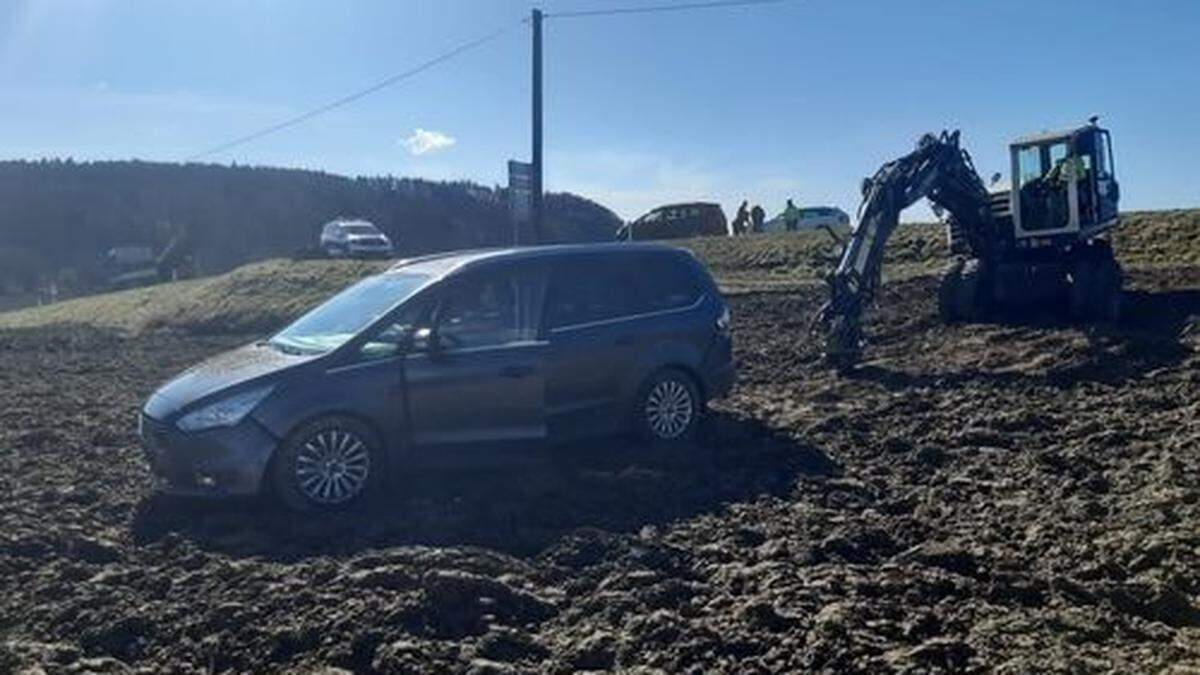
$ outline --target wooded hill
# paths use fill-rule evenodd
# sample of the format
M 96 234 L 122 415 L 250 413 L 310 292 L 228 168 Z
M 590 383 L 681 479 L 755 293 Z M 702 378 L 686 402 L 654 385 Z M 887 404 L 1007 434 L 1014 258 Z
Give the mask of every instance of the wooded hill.
M 115 161 L 77 163 L 70 160 L 0 161 L 0 293 L 19 293 L 53 281 L 68 292 L 95 287 L 101 278 L 100 261 L 105 250 L 121 245 L 151 245 L 158 251 L 183 227 L 192 239 L 199 271 L 206 274 L 224 271 L 254 260 L 291 254 L 316 243 L 320 225 L 338 216 L 365 218 L 375 223 L 398 243 L 398 250 L 405 255 L 460 248 L 508 244 L 512 238 L 505 190 L 466 182 L 443 182 L 391 177 L 352 178 L 316 171 L 260 167 Z M 619 217 L 605 207 L 571 194 L 547 195 L 547 235 L 555 241 L 609 240 L 620 223 Z

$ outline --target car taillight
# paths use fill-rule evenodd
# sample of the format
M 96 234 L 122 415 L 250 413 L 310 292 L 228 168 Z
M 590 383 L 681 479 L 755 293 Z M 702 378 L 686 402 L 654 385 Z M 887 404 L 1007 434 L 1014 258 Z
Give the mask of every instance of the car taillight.
M 731 311 L 727 305 L 723 305 L 720 313 L 716 321 L 716 326 L 719 332 L 726 335 L 730 333 L 731 323 Z

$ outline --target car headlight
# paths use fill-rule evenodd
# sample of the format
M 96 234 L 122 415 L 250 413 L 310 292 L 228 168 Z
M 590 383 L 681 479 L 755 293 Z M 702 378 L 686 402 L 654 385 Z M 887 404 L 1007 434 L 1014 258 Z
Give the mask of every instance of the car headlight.
M 249 390 L 213 403 L 189 413 L 178 420 L 177 427 L 186 432 L 200 431 L 214 428 L 234 426 L 239 423 L 264 399 L 272 392 L 273 385 Z

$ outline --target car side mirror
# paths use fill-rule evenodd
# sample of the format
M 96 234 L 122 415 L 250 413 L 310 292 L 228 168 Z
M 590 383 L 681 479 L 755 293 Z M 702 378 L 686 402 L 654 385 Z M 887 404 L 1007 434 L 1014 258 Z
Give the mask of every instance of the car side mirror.
M 1000 172 L 995 172 L 991 177 L 991 185 L 995 185 L 1001 180 L 1002 176 Z
M 415 351 L 435 353 L 441 350 L 441 342 L 436 331 L 430 327 L 421 327 L 410 333 L 407 346 L 409 351 Z

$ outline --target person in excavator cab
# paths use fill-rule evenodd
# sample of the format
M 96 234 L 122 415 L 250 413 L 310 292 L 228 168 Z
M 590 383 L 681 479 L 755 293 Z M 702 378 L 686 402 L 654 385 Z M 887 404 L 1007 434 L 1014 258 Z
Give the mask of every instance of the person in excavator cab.
M 1043 178 L 1044 183 L 1049 189 L 1047 196 L 1047 205 L 1050 216 L 1050 222 L 1064 224 L 1069 221 L 1069 185 L 1075 181 L 1086 185 L 1087 173 L 1087 166 L 1082 157 L 1077 154 L 1072 154 L 1058 160 Z M 1081 188 L 1078 192 L 1081 200 L 1085 199 L 1088 191 Z M 1080 207 L 1081 212 L 1086 211 L 1088 205 L 1081 202 Z

